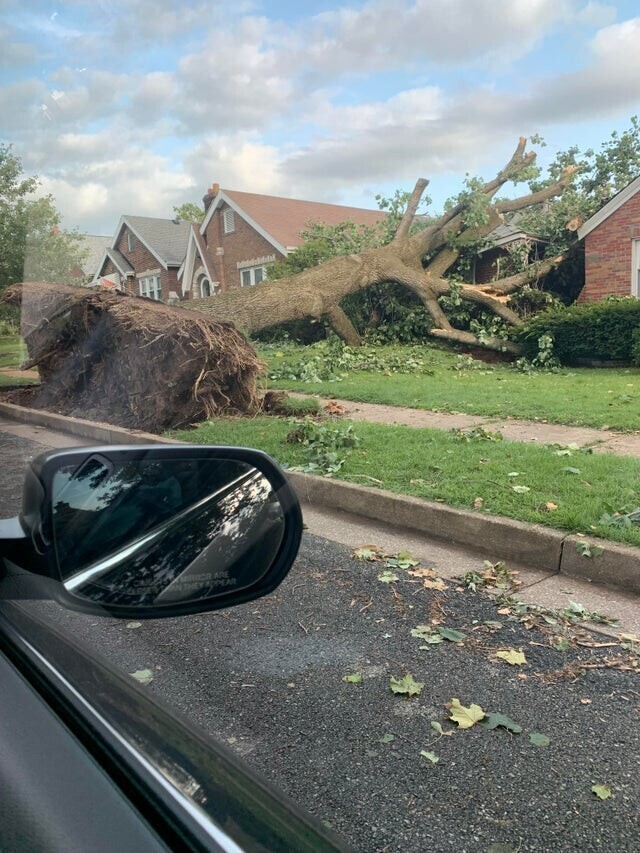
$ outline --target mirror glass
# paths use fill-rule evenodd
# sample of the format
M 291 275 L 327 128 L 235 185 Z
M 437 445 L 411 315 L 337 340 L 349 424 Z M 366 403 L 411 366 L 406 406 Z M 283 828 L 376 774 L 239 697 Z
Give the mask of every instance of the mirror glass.
M 62 467 L 55 473 L 52 486 L 52 528 L 59 573 L 66 590 L 76 597 L 105 604 L 137 607 L 179 604 L 213 598 L 254 585 L 270 568 L 281 544 L 285 526 L 283 510 L 268 478 L 251 465 L 234 459 L 130 459 L 118 464 L 96 453 L 79 465 Z

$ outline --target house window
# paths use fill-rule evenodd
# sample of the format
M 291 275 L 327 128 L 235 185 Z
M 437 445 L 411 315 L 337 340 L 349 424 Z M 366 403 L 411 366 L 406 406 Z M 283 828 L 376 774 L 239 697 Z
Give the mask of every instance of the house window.
M 225 234 L 233 233 L 235 230 L 234 211 L 230 208 L 226 208 L 223 213 L 223 229 Z
M 160 301 L 162 297 L 160 278 L 158 275 L 144 277 L 139 279 L 139 287 L 141 296 Z
M 640 298 L 640 239 L 634 239 L 632 242 L 632 271 L 631 294 L 637 298 Z
M 266 268 L 262 266 L 258 266 L 256 267 L 247 268 L 241 270 L 241 286 L 252 286 L 258 284 L 266 279 Z
M 129 231 L 127 234 L 127 239 L 128 251 L 131 252 L 135 251 L 136 245 L 135 236 Z

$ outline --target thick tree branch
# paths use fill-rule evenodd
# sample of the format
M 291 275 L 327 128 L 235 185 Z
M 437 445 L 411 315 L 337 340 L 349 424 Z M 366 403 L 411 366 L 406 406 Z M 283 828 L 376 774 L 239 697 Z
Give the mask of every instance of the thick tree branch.
M 509 294 L 528 282 L 537 280 L 545 275 L 552 269 L 559 265 L 567 257 L 564 255 L 560 255 L 553 258 L 547 259 L 529 266 L 521 272 L 505 278 L 496 280 L 485 285 L 477 286 L 480 290 L 497 292 L 501 294 Z
M 508 352 L 515 355 L 520 355 L 523 349 L 517 344 L 513 342 L 491 337 L 481 340 L 471 333 L 458 330 L 454 330 L 432 329 L 430 334 L 438 338 L 458 343 L 462 343 L 471 346 L 477 346 L 498 351 Z
M 474 286 L 463 286 L 459 292 L 461 297 L 481 305 L 497 315 L 511 325 L 517 326 L 522 324 L 522 319 L 502 302 L 494 297 L 489 293 Z
M 510 200 L 505 200 L 498 202 L 495 206 L 500 213 L 507 213 L 512 212 L 540 204 L 561 194 L 564 190 L 571 182 L 579 169 L 573 166 L 569 166 L 563 172 L 558 181 L 536 192 Z
M 422 178 L 417 181 L 407 205 L 407 207 L 393 239 L 391 242 L 396 243 L 405 239 L 408 235 L 424 192 L 430 181 Z

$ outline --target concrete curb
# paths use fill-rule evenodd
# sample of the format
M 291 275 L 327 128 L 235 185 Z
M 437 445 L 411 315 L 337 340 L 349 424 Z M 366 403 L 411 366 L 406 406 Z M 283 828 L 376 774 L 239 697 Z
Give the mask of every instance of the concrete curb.
M 346 511 L 377 521 L 402 527 L 431 536 L 450 544 L 470 548 L 495 560 L 500 559 L 544 571 L 610 585 L 629 592 L 640 594 L 640 549 L 590 537 L 567 535 L 549 528 L 447 506 L 352 483 L 289 471 L 288 476 L 302 503 Z M 0 416 L 30 424 L 47 427 L 105 444 L 183 444 L 178 441 L 147 433 L 0 402 Z M 583 542 L 592 547 L 585 549 Z

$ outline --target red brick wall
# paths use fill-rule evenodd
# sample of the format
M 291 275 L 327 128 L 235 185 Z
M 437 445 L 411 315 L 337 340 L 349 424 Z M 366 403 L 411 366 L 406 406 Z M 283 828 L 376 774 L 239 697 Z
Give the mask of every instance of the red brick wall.
M 585 237 L 585 285 L 578 298 L 578 302 L 588 302 L 599 301 L 609 295 L 631 296 L 632 261 L 633 239 L 640 238 L 640 192 L 636 194 Z
M 137 276 L 149 270 L 159 270 L 158 274 L 160 278 L 163 302 L 167 300 L 172 290 L 182 299 L 182 296 L 177 277 L 177 268 L 164 269 L 158 260 L 137 237 L 133 235 L 135 242 L 134 249 L 130 252 L 128 246 L 128 237 L 129 229 L 125 226 L 116 246 L 118 250 L 129 262 L 136 272 L 136 278 L 128 277 L 123 284 L 127 293 L 137 296 L 141 295 Z M 104 276 L 117 272 L 122 276 L 111 260 L 107 258 L 101 269 L 100 274 Z
M 215 258 L 220 262 L 218 268 L 220 276 L 221 291 L 240 287 L 240 271 L 237 267 L 237 263 L 274 255 L 276 260 L 281 260 L 285 257 L 276 250 L 274 246 L 258 233 L 243 219 L 234 211 L 235 231 L 226 235 L 223 230 L 222 215 L 228 205 L 224 204 L 214 212 L 206 230 L 205 240 L 212 256 L 216 256 L 216 249 L 221 246 L 224 250 L 224 254 Z

